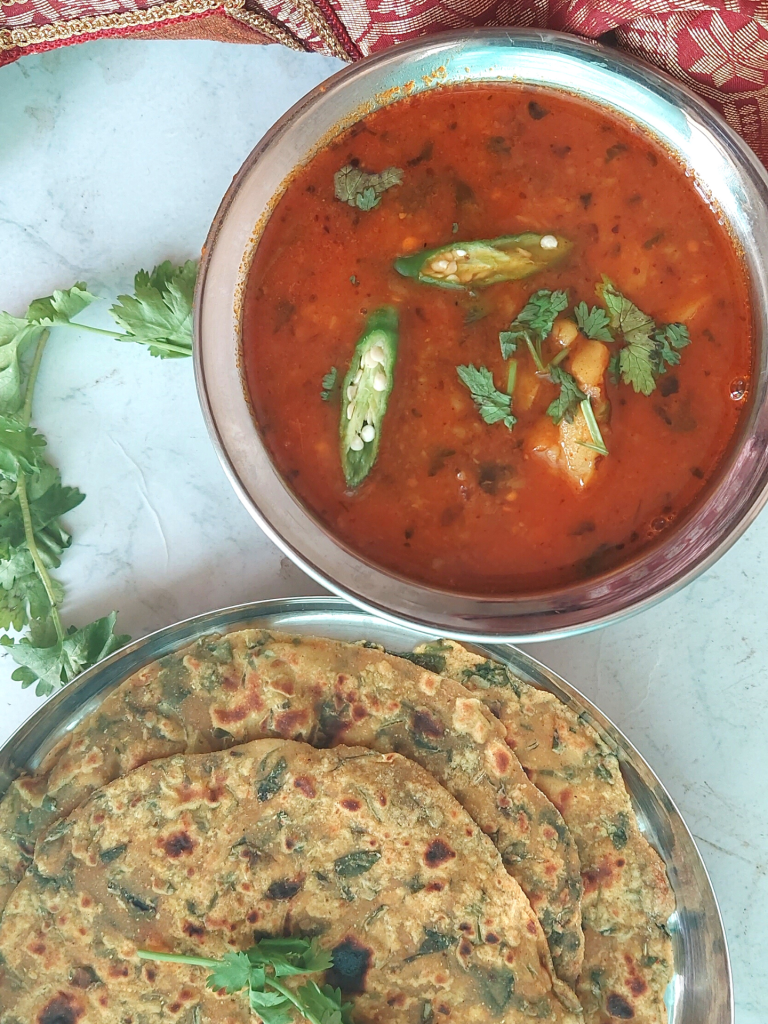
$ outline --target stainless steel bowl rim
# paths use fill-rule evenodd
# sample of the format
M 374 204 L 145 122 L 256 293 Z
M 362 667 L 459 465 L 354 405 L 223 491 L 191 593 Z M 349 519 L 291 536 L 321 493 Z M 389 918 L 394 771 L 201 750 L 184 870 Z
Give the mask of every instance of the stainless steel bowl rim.
M 680 83 L 628 56 L 561 33 L 537 30 L 484 30 L 445 34 L 388 49 L 336 74 L 302 99 L 275 124 L 250 154 L 222 201 L 205 244 L 195 303 L 195 375 L 204 417 L 223 468 L 244 505 L 268 536 L 311 577 L 342 597 L 395 623 L 425 627 L 459 639 L 520 642 L 568 636 L 624 619 L 677 592 L 721 557 L 752 523 L 768 497 L 768 174 L 749 148 L 704 101 Z M 346 547 L 299 502 L 273 465 L 249 411 L 239 370 L 239 312 L 244 280 L 244 253 L 253 248 L 253 231 L 294 167 L 306 161 L 335 125 L 347 125 L 360 115 L 361 104 L 412 79 L 426 87 L 459 80 L 466 71 L 465 80 L 513 81 L 564 89 L 608 106 L 644 126 L 685 159 L 681 138 L 687 139 L 689 163 L 704 182 L 717 179 L 721 187 L 711 190 L 744 251 L 750 273 L 757 359 L 754 373 L 752 406 L 743 426 L 741 438 L 706 497 L 665 538 L 631 562 L 599 577 L 550 592 L 507 598 L 457 594 L 406 580 L 367 562 Z M 582 77 L 558 83 L 550 79 L 578 67 Z M 258 187 L 271 198 L 244 201 L 244 193 Z M 642 105 L 642 115 L 621 105 Z M 331 104 L 334 118 L 319 116 Z M 271 174 L 268 185 L 254 185 Z
M 525 652 L 509 645 L 477 645 L 482 654 L 508 665 L 511 670 L 585 714 L 619 756 L 623 774 L 641 826 L 664 859 L 677 901 L 672 927 L 676 973 L 668 994 L 669 1024 L 735 1024 L 731 969 L 723 923 L 710 879 L 695 842 L 678 809 L 655 773 L 620 729 L 573 686 Z M 437 634 L 397 625 L 330 596 L 256 601 L 210 612 L 170 625 L 132 643 L 90 669 L 52 697 L 20 727 L 0 749 L 0 797 L 19 772 L 35 770 L 50 749 L 127 677 L 150 663 L 212 633 L 224 633 L 251 626 L 352 641 L 363 639 L 375 640 L 391 650 L 408 650 Z

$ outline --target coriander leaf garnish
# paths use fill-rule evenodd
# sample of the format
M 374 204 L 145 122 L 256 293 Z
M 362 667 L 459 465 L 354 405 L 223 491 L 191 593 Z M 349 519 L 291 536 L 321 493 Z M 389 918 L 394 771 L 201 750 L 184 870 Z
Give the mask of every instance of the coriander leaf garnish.
M 499 340 L 502 354 L 505 359 L 509 359 L 517 350 L 517 346 L 521 336 L 521 332 L 511 329 L 499 332 Z
M 54 291 L 53 295 L 35 300 L 30 305 L 25 316 L 21 319 L 0 311 L 0 413 L 15 413 L 21 406 L 22 402 L 20 358 L 32 343 L 39 340 L 44 329 L 50 326 L 68 324 L 71 317 L 75 316 L 96 299 L 88 292 L 84 283 L 78 282 L 66 291 Z
M 115 337 L 147 345 L 151 355 L 163 358 L 175 358 L 192 355 L 192 309 L 197 267 L 197 263 L 190 260 L 177 268 L 167 261 L 154 268 L 151 274 L 141 270 L 136 274 L 134 282 L 135 295 L 118 295 L 118 301 L 109 311 L 126 333 Z
M 290 1024 L 293 1015 L 289 1012 L 290 1001 L 281 993 L 270 991 L 262 991 L 257 988 L 251 988 L 249 994 L 250 1008 L 255 1011 L 265 1024 Z
M 593 340 L 612 342 L 614 339 L 609 329 L 610 318 L 605 310 L 598 306 L 593 306 L 590 310 L 585 301 L 581 301 L 574 309 L 574 313 L 577 325 L 584 335 Z
M 565 290 L 549 291 L 542 289 L 533 294 L 516 318 L 516 322 L 527 325 L 534 332 L 543 338 L 549 335 L 557 315 L 567 307 L 567 294 Z
M 334 988 L 330 985 L 325 985 L 321 988 L 313 981 L 309 981 L 299 989 L 306 1009 L 322 1024 L 351 1024 L 351 1003 L 342 1003 L 342 994 L 340 988 Z
M 541 338 L 545 338 L 551 333 L 557 314 L 562 312 L 568 303 L 567 293 L 562 291 L 551 292 L 544 288 L 532 294 L 515 318 L 513 323 L 522 326 L 535 333 Z
M 403 179 L 403 171 L 395 166 L 378 173 L 369 173 L 349 164 L 337 171 L 334 176 L 335 198 L 363 211 L 368 211 L 379 205 L 383 193 L 394 186 L 401 184 Z
M 212 970 L 206 982 L 206 986 L 215 991 L 224 991 L 229 995 L 248 987 L 252 965 L 246 953 L 241 951 L 236 952 L 228 951 Z M 139 951 L 139 956 L 144 957 L 144 951 Z
M 621 332 L 628 341 L 634 336 L 649 336 L 656 326 L 654 321 L 651 317 L 644 313 L 633 303 L 616 289 L 610 280 L 604 277 L 602 283 L 597 286 L 596 291 L 603 300 L 608 311 L 611 327 Z
M 655 346 L 650 336 L 638 332 L 630 339 L 625 339 L 627 343 L 619 355 L 619 365 L 622 381 L 632 386 L 636 392 L 648 396 L 656 389 L 656 383 L 654 372 L 654 350 Z
M 516 351 L 520 342 L 527 344 L 539 372 L 544 372 L 545 368 L 543 363 L 541 345 L 551 332 L 557 315 L 568 307 L 567 292 L 562 290 L 552 291 L 543 289 L 534 293 L 506 331 L 500 332 L 499 337 L 502 355 L 506 360 Z
M 0 624 L 0 628 L 7 630 L 12 627 L 19 632 L 30 621 L 42 618 L 47 614 L 50 606 L 47 592 L 28 549 L 24 547 L 10 550 L 9 557 L 0 562 Z M 63 598 L 63 589 L 57 581 L 52 579 L 51 584 L 54 595 L 58 602 Z
M 334 388 L 336 384 L 338 373 L 337 369 L 334 365 L 322 378 L 321 400 L 328 401 L 331 397 Z
M 0 472 L 10 480 L 17 480 L 20 473 L 33 474 L 41 468 L 42 451 L 46 445 L 45 438 L 33 429 L 14 417 L 0 416 Z
M 137 953 L 140 958 L 209 968 L 206 987 L 229 994 L 246 990 L 250 1008 L 256 1012 L 266 1024 L 288 1024 L 292 1019 L 291 1006 L 312 1024 L 352 1024 L 350 1015 L 351 1003 L 341 1004 L 341 991 L 326 984 L 322 989 L 312 979 L 296 989 L 287 987 L 280 978 L 324 971 L 331 967 L 333 962 L 330 952 L 321 948 L 316 939 L 310 941 L 299 938 L 273 938 L 261 940 L 244 952 L 228 952 L 220 959 L 206 958 L 139 949 Z
M 605 303 L 610 317 L 610 325 L 613 330 L 621 332 L 626 345 L 619 351 L 618 368 L 623 382 L 632 386 L 636 392 L 649 395 L 656 389 L 656 377 L 666 372 L 667 367 L 677 365 L 680 361 L 679 351 L 691 342 L 687 326 L 678 323 L 663 325 L 658 328 L 655 321 L 619 292 L 608 279 L 604 278 L 603 283 L 597 286 L 597 291 Z
M 263 939 L 248 951 L 250 962 L 256 966 L 273 967 L 276 978 L 327 970 L 332 966 L 332 958 L 329 952 L 321 948 L 317 942 L 312 943 L 302 939 Z
M 0 312 L 0 412 L 13 413 L 19 409 L 23 400 L 21 382 L 20 358 L 29 345 L 41 335 L 42 331 L 39 325 L 24 318 L 16 318 L 5 312 Z
M 502 422 L 510 431 L 517 421 L 511 411 L 511 396 L 496 389 L 491 372 L 484 366 L 477 368 L 471 364 L 457 367 L 457 373 L 462 382 L 469 390 L 478 412 L 486 423 L 491 424 Z
M 574 377 L 560 366 L 550 367 L 549 375 L 554 383 L 560 386 L 560 393 L 557 398 L 552 401 L 546 411 L 556 425 L 564 419 L 569 423 L 573 422 L 574 415 L 581 403 L 587 400 L 588 396 L 579 387 Z
M 668 366 L 675 366 L 679 364 L 681 359 L 680 350 L 689 345 L 691 340 L 687 325 L 680 323 L 673 323 L 663 326 L 654 332 L 656 373 L 661 374 L 665 373 Z
M 0 644 L 11 648 L 11 655 L 21 667 L 12 674 L 13 679 L 21 682 L 24 689 L 37 681 L 37 695 L 48 694 L 70 681 L 85 670 L 121 648 L 130 640 L 130 636 L 116 634 L 114 630 L 117 612 L 112 613 L 93 622 L 81 629 L 71 626 L 63 637 L 59 639 L 54 625 L 34 621 L 29 637 L 24 637 L 15 643 L 7 636 L 0 637 Z
M 369 211 L 377 206 L 380 201 L 380 198 L 372 186 L 368 186 L 355 196 L 355 205 L 361 210 L 365 212 Z
M 49 326 L 66 324 L 93 302 L 97 300 L 96 296 L 88 292 L 85 283 L 78 282 L 69 289 L 63 291 L 55 290 L 51 296 L 35 300 L 30 304 L 26 316 L 27 321 L 33 321 L 43 326 Z

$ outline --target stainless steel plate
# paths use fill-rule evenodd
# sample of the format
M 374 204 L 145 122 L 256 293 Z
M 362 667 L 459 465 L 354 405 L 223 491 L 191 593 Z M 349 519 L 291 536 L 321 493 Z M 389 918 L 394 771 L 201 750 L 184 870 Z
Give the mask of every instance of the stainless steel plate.
M 664 859 L 678 907 L 669 922 L 674 946 L 675 974 L 667 994 L 670 1024 L 734 1024 L 729 956 L 718 906 L 705 868 L 695 844 L 674 803 L 647 763 L 622 733 L 578 691 L 546 667 L 514 647 L 503 645 L 477 645 L 476 650 L 509 666 L 518 675 L 553 694 L 581 714 L 585 714 L 619 756 L 624 777 L 642 830 Z M 53 745 L 101 702 L 108 693 L 139 668 L 207 634 L 230 631 L 251 626 L 352 641 L 362 639 L 377 641 L 391 650 L 409 651 L 417 644 L 437 636 L 387 622 L 335 598 L 293 598 L 242 605 L 201 615 L 164 629 L 133 643 L 87 672 L 41 707 L 0 750 L 0 795 L 21 771 L 33 771 Z

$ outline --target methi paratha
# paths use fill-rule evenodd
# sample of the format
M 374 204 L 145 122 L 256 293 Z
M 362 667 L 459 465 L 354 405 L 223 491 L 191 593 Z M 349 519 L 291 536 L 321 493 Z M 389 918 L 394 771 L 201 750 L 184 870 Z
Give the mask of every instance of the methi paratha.
M 577 844 L 581 861 L 584 889 L 582 912 L 586 957 L 576 991 L 584 1008 L 586 1024 L 609 1024 L 618 1020 L 631 1020 L 636 1024 L 666 1024 L 668 1015 L 662 998 L 673 973 L 672 947 L 665 925 L 675 906 L 664 863 L 640 831 L 615 754 L 586 720 L 551 694 L 531 686 L 497 663 L 486 661 L 452 641 L 440 641 L 441 669 L 474 691 L 505 727 L 507 738 L 533 782 L 551 799 L 561 812 Z
M 522 1024 L 536 1017 L 557 1024 L 577 1024 L 578 1017 L 562 1007 L 554 993 L 546 937 L 524 894 L 503 867 L 498 851 L 464 810 L 424 769 L 399 755 L 343 746 L 321 751 L 301 742 L 262 740 L 224 751 L 200 755 L 179 755 L 149 763 L 95 792 L 80 808 L 54 826 L 38 843 L 33 865 L 8 902 L 0 929 L 0 1023 L 5 1024 L 93 1024 L 97 1022 L 245 1024 L 250 1015 L 244 996 L 210 992 L 201 968 L 138 960 L 137 948 L 212 957 L 251 945 L 255 935 L 314 935 L 333 955 L 333 966 L 324 978 L 352 997 L 355 1024 L 414 1024 L 451 1019 L 467 1024 Z
M 580 878 L 577 851 L 559 812 L 528 779 L 506 743 L 503 728 L 472 694 L 456 683 L 375 648 L 323 639 L 285 636 L 258 630 L 248 630 L 203 640 L 140 671 L 120 685 L 48 759 L 38 777 L 16 780 L 0 806 L 0 880 L 6 900 L 29 860 L 37 836 L 55 820 L 67 814 L 96 789 L 148 760 L 182 752 L 204 752 L 267 736 L 302 739 L 322 747 L 341 742 L 400 752 L 424 766 L 459 800 L 498 847 L 507 868 L 525 891 L 545 928 L 558 975 L 573 986 L 584 954 L 580 921 Z

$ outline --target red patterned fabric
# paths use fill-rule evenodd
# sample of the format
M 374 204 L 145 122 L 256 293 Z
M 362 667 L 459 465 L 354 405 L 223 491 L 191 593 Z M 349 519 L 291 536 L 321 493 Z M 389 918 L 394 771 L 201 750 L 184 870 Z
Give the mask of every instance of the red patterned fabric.
M 594 38 L 610 33 L 612 42 L 686 82 L 716 107 L 768 165 L 768 0 L 505 0 L 315 0 L 0 0 L 0 66 L 28 54 L 84 39 L 152 33 L 164 37 L 273 42 L 353 60 L 388 46 L 436 31 L 474 26 L 548 27 Z

